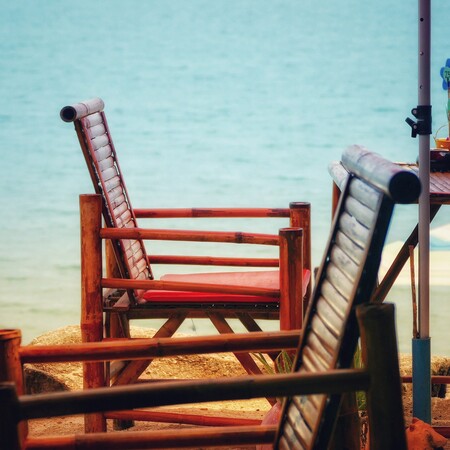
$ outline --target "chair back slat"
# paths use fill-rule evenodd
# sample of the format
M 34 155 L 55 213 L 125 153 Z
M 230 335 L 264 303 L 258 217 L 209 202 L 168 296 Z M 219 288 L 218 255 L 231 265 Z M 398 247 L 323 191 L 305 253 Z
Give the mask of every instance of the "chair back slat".
M 371 224 L 373 214 L 373 210 L 362 203 L 359 200 L 352 196 L 347 199 L 345 207 L 349 214 L 365 227 L 369 228 Z
M 331 333 L 337 337 L 340 335 L 342 324 L 344 318 L 335 311 L 326 300 L 324 297 L 320 297 L 317 303 L 317 313 Z
M 364 256 L 364 248 L 345 235 L 344 233 L 338 230 L 335 237 L 335 243 L 336 247 L 338 247 L 344 252 L 357 264 L 359 264 Z
M 347 277 L 350 281 L 354 282 L 358 274 L 359 267 L 357 263 L 342 249 L 336 244 L 331 251 L 331 260 Z
M 137 227 L 136 219 L 121 172 L 114 146 L 105 115 L 101 107 L 89 108 L 89 101 L 72 107 L 65 107 L 60 114 L 64 121 L 64 114 L 69 118 L 75 117 L 74 122 L 80 143 L 96 192 L 103 197 L 103 216 L 108 227 L 123 228 L 130 228 Z M 122 239 L 113 243 L 118 266 L 122 276 L 126 278 L 137 279 L 152 279 L 153 277 L 143 242 L 139 240 Z M 141 290 L 130 292 L 135 299 L 141 295 Z M 82 110 L 81 114 L 76 115 L 75 110 Z M 84 111 L 84 110 L 93 110 L 92 114 Z M 84 108 L 85 103 L 88 107 Z
M 327 351 L 333 354 L 333 351 L 337 344 L 337 340 L 335 335 L 328 329 L 318 315 L 315 315 L 311 320 L 311 333 L 315 334 Z
M 293 408 L 293 412 L 297 408 L 298 409 L 302 409 L 303 414 L 305 421 L 305 425 L 310 429 L 315 422 L 317 418 L 318 412 L 320 405 L 320 400 L 319 396 L 315 395 L 316 396 L 309 396 L 301 405 L 298 397 L 294 397 L 291 402 L 294 404 L 295 408 Z
M 357 178 L 355 178 L 349 187 L 350 191 L 350 197 L 358 201 L 373 211 L 376 210 L 379 199 L 379 193 L 372 187 Z
M 326 251 L 317 276 L 317 283 L 308 308 L 294 371 L 310 373 L 350 367 L 358 337 L 355 315 L 355 308 L 358 304 L 369 301 L 375 285 L 383 246 L 394 205 L 404 194 L 391 196 L 389 178 L 377 177 L 376 188 L 371 182 L 366 172 L 362 171 L 363 175 L 350 174 L 340 200 L 335 216 Z M 283 411 L 281 424 L 277 438 L 277 448 L 288 448 L 311 449 L 326 448 L 337 417 L 340 400 L 340 395 L 320 394 L 316 395 L 296 396 L 286 399 Z M 395 189 L 405 190 L 402 184 L 412 180 L 416 194 L 420 191 L 420 182 L 393 169 L 396 181 Z M 357 164 L 353 164 L 356 172 L 359 168 Z
M 280 441 L 279 446 L 280 449 L 283 450 L 291 450 L 294 448 L 297 450 L 306 450 L 307 448 L 297 442 L 295 448 L 292 443 L 288 442 L 286 438 L 283 436 Z
M 333 356 L 331 350 L 325 345 L 323 343 L 316 333 L 312 332 L 308 334 L 308 343 L 310 348 L 323 360 L 329 365 L 332 363 L 332 358 Z
M 369 229 L 365 226 L 360 223 L 345 210 L 340 217 L 340 231 L 352 241 L 361 247 L 365 246 L 365 243 L 369 237 Z
M 334 287 L 328 280 L 324 280 L 322 284 L 322 288 L 321 295 L 330 305 L 336 312 L 339 315 L 343 318 L 345 317 L 345 313 L 348 304 L 348 300 L 337 291 Z

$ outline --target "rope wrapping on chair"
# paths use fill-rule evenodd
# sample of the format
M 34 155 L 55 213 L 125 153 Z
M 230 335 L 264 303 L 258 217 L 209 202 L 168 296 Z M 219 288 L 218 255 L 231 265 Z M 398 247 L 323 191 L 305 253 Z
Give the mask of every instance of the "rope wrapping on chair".
M 94 113 L 103 111 L 104 107 L 104 101 L 100 98 L 94 98 L 73 105 L 69 105 L 62 108 L 60 112 L 60 116 L 63 121 L 68 122 L 73 122 L 78 119 L 80 119 Z

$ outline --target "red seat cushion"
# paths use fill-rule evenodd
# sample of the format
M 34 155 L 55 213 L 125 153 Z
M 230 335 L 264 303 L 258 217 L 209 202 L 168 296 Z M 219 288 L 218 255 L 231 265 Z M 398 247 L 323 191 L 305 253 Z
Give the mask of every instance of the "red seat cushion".
M 279 270 L 271 271 L 231 272 L 204 273 L 182 274 L 168 274 L 161 277 L 161 280 L 167 281 L 190 282 L 195 283 L 218 284 L 275 289 L 279 289 Z M 275 303 L 279 302 L 279 298 L 248 295 L 242 295 L 198 292 L 188 291 L 152 290 L 144 293 L 142 299 L 148 302 L 203 303 Z M 310 276 L 310 272 L 304 269 L 303 276 L 303 288 L 305 294 Z

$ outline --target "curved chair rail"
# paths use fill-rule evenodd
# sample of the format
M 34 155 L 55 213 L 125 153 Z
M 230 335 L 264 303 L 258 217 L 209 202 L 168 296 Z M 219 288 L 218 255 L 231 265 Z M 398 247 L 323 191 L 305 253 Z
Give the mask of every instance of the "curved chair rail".
M 346 149 L 342 155 L 341 162 L 347 171 L 365 179 L 379 189 L 397 203 L 410 203 L 417 199 L 421 190 L 420 182 L 416 174 L 410 170 L 402 167 L 387 160 L 378 154 L 372 152 L 361 146 L 353 145 Z

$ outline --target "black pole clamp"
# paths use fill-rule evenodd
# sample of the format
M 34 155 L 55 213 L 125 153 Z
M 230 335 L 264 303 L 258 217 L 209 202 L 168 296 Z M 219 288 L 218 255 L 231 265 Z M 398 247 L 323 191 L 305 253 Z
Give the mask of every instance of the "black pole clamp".
M 432 132 L 432 122 L 431 105 L 421 105 L 412 109 L 411 112 L 417 120 L 417 122 L 408 117 L 405 121 L 412 127 L 411 133 L 411 137 L 415 138 L 418 135 L 430 135 Z

